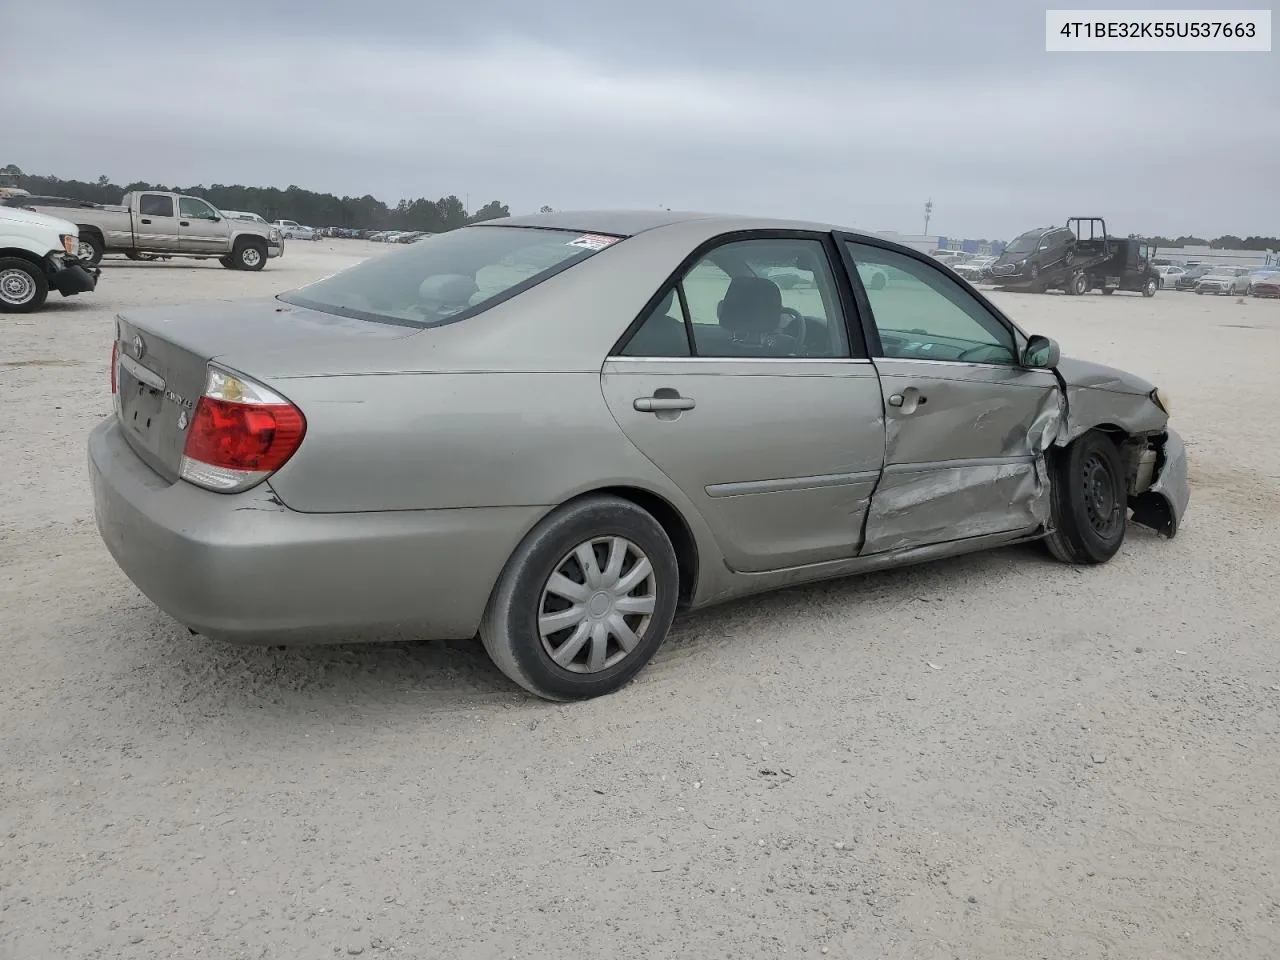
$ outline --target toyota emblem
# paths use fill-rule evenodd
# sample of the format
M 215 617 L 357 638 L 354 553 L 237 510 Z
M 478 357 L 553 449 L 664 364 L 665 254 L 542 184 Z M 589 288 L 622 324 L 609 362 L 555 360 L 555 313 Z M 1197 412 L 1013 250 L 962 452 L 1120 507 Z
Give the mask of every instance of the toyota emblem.
M 133 343 L 135 358 L 137 359 L 141 359 L 145 352 L 145 344 L 140 335 L 135 335 L 132 342 Z

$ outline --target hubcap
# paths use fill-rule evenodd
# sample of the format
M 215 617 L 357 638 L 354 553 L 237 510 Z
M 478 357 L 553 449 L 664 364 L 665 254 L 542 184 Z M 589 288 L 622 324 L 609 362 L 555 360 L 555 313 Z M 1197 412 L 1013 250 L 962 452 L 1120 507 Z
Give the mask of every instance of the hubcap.
M 259 251 L 255 248 L 250 247 L 245 249 L 242 254 L 242 262 L 248 266 L 255 266 L 260 262 L 261 258 Z
M 1113 475 L 1107 463 L 1095 453 L 1086 460 L 1083 471 L 1084 500 L 1090 526 L 1100 537 L 1107 538 L 1114 536 L 1123 517 L 1123 506 L 1116 493 Z
M 559 561 L 543 589 L 538 607 L 538 631 L 543 649 L 558 666 L 575 673 L 596 673 L 618 664 L 640 645 L 648 630 L 656 607 L 656 578 L 651 562 L 637 545 L 623 537 L 609 536 L 582 542 Z
M 12 268 L 0 273 L 0 299 L 9 304 L 17 306 L 23 305 L 34 299 L 36 291 L 36 284 L 29 274 L 17 268 Z
M 92 242 L 87 240 L 79 240 L 77 251 L 79 258 L 92 262 L 96 252 L 96 248 Z

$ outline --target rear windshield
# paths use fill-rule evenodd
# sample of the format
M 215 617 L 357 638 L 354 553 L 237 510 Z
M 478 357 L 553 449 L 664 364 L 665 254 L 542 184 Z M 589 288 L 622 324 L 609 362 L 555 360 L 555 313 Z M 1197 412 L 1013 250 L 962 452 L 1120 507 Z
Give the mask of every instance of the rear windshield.
M 396 252 L 378 256 L 278 298 L 287 302 L 319 311 L 373 321 L 427 327 L 464 319 L 517 294 L 618 241 L 619 237 L 555 229 L 495 226 L 471 226 L 421 238 Z

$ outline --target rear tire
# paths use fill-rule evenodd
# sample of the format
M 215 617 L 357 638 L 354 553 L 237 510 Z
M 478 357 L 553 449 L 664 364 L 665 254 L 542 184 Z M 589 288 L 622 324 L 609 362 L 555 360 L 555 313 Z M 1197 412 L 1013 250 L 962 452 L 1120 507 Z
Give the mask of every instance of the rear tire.
M 591 496 L 565 505 L 541 521 L 515 549 L 495 587 L 479 631 L 488 656 L 507 677 L 538 697 L 554 701 L 584 700 L 614 692 L 631 680 L 650 660 L 665 640 L 676 610 L 680 574 L 674 549 L 663 527 L 648 513 L 627 500 L 610 496 Z M 612 573 L 610 559 L 622 565 Z M 620 634 L 612 632 L 615 624 L 626 629 Z
M 39 309 L 47 299 L 49 291 L 48 279 L 41 267 L 27 260 L 16 257 L 2 257 L 0 261 L 0 312 L 15 313 L 29 313 Z
M 260 241 L 242 239 L 237 242 L 230 258 L 234 264 L 229 268 L 253 271 L 259 271 L 265 266 L 267 259 L 267 249 L 265 244 Z
M 1123 467 L 1117 447 L 1108 435 L 1095 430 L 1083 435 L 1058 454 L 1054 461 L 1051 478 L 1051 512 L 1055 530 L 1045 540 L 1046 547 L 1057 560 L 1072 564 L 1099 564 L 1107 562 L 1118 552 L 1124 540 L 1127 527 L 1127 495 Z
M 1088 291 L 1088 279 L 1086 275 L 1082 273 L 1077 273 L 1068 280 L 1067 291 L 1069 294 L 1078 296 L 1085 295 Z

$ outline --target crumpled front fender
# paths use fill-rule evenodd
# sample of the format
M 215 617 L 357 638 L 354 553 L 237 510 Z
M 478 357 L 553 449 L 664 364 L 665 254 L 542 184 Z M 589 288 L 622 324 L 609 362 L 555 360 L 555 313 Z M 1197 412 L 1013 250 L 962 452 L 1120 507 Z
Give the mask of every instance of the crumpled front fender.
M 1153 529 L 1171 539 L 1176 535 L 1189 503 L 1190 497 L 1187 456 L 1184 442 L 1176 431 L 1168 429 L 1160 442 L 1157 475 L 1149 489 L 1132 500 L 1134 522 Z

